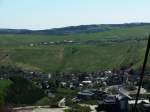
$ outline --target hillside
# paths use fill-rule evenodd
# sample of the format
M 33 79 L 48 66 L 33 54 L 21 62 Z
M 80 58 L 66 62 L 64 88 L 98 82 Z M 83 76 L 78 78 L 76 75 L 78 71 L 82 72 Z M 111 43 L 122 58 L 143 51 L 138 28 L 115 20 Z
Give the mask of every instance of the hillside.
M 150 24 L 150 23 L 126 23 L 124 24 L 99 24 L 87 25 L 73 26 L 58 28 L 49 29 L 41 30 L 36 30 L 20 29 L 0 29 L 0 34 L 35 34 L 50 35 L 65 35 L 72 34 L 85 33 L 89 33 L 102 32 L 111 30 L 116 29 L 129 28 L 141 26 L 149 26 Z
M 123 65 L 131 65 L 131 67 L 136 69 L 139 68 L 143 60 L 146 45 L 150 27 L 150 24 L 142 23 L 144 24 L 134 24 L 112 25 L 114 26 L 108 25 L 103 25 L 103 27 L 100 27 L 100 25 L 92 26 L 94 25 L 84 26 L 83 30 L 81 26 L 75 27 L 69 27 L 61 29 L 57 29 L 57 34 L 59 35 L 53 35 L 50 33 L 42 33 L 50 30 L 39 31 L 34 31 L 34 34 L 32 31 L 28 30 L 31 33 L 2 33 L 0 30 L 0 61 L 1 65 L 13 65 L 23 68 L 23 69 L 33 71 L 33 70 L 49 72 L 61 71 L 68 72 L 85 71 L 90 72 L 100 70 L 117 68 Z M 85 29 L 85 27 L 91 28 L 94 27 L 93 30 Z M 150 60 L 147 66 L 150 67 Z M 68 32 L 66 36 L 65 30 Z M 103 28 L 104 30 L 99 30 Z M 81 28 L 79 31 L 79 27 Z M 99 27 L 99 29 L 95 27 Z

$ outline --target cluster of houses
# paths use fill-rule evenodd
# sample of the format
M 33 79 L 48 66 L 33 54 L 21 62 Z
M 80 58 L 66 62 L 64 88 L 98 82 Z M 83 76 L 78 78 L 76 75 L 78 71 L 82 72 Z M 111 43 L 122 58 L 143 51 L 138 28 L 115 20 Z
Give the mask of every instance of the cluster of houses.
M 74 74 L 64 75 L 61 77 L 60 75 L 60 84 L 62 87 L 75 88 L 79 88 L 83 87 L 84 89 L 84 87 L 89 88 L 97 88 L 107 86 L 118 85 L 122 85 L 131 84 L 136 85 L 137 83 L 137 77 L 135 76 L 130 75 L 129 73 L 125 71 L 121 71 L 117 73 L 115 71 L 115 73 L 111 71 L 99 71 L 101 72 L 89 73 L 90 74 L 86 73 L 82 73 Z
M 65 40 L 61 41 L 54 41 L 46 42 L 32 43 L 29 44 L 31 48 L 32 47 L 35 46 L 43 45 L 47 46 L 45 45 L 54 45 L 67 44 L 78 44 L 79 42 L 72 40 Z
M 80 101 L 85 100 L 85 101 L 93 99 L 97 101 L 98 106 L 97 109 L 98 111 L 115 112 L 126 112 L 131 111 L 135 102 L 135 97 L 132 96 L 135 95 L 137 91 L 137 83 L 139 79 L 139 77 L 130 73 L 129 71 L 125 70 L 111 71 L 107 70 L 105 71 L 101 71 L 89 73 L 85 73 L 67 74 L 63 73 L 51 75 L 50 73 L 48 74 L 40 72 L 38 72 L 22 73 L 22 76 L 27 79 L 33 82 L 39 87 L 45 90 L 49 95 L 52 91 L 50 87 L 54 85 L 50 85 L 49 81 L 51 80 L 55 80 L 60 87 L 70 89 L 74 89 L 78 90 L 78 91 L 72 100 L 75 103 L 80 103 Z M 142 112 L 148 112 L 150 109 L 150 102 L 148 98 L 141 97 L 141 98 L 138 102 L 138 107 L 141 111 Z M 150 94 L 143 87 L 141 90 L 141 94 Z M 1 74 L 0 77 L 1 79 L 5 78 L 9 78 L 8 74 Z
M 81 103 L 79 102 L 85 100 L 83 101 L 93 100 L 93 99 L 97 101 L 98 106 L 97 110 L 99 111 L 114 112 L 128 112 L 132 111 L 133 107 L 135 103 L 135 97 L 132 96 L 137 94 L 137 83 L 139 79 L 136 75 L 131 74 L 127 71 L 121 70 L 116 72 L 108 71 L 104 71 L 93 73 L 85 74 L 87 73 L 79 74 L 63 75 L 63 77 L 62 79 L 60 74 L 60 78 L 61 80 L 60 83 L 61 87 L 80 90 L 75 96 L 72 100 L 72 101 L 76 103 Z M 146 97 L 141 97 L 141 98 L 138 102 L 138 107 L 140 110 L 140 112 L 149 112 L 146 110 L 150 110 L 150 99 L 149 97 L 145 98 Z M 145 94 L 145 95 L 149 94 L 143 87 L 141 90 L 141 94 Z M 147 111 L 142 111 L 145 110 Z
M 119 91 L 119 88 L 118 91 L 114 94 L 113 94 L 109 92 L 102 91 L 97 89 L 88 89 L 86 90 L 85 90 L 78 92 L 76 97 L 72 99 L 73 101 L 78 103 L 82 100 L 83 100 L 87 101 L 93 99 L 91 100 L 95 99 L 97 102 L 97 106 L 98 104 L 97 108 L 98 112 L 132 112 L 132 111 L 134 107 L 135 102 L 135 98 L 134 98 L 129 95 L 124 94 L 123 91 Z M 149 112 L 150 110 L 150 100 L 148 99 L 147 99 L 142 98 L 138 100 L 138 109 L 139 111 L 137 112 Z

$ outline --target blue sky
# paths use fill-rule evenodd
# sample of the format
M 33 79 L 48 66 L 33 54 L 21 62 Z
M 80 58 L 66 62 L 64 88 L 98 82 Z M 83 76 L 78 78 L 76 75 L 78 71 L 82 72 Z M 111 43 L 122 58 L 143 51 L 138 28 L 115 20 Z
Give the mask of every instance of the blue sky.
M 0 0 L 0 28 L 13 28 L 34 29 L 44 29 L 58 27 L 68 26 L 75 25 L 96 24 L 116 23 L 120 23 L 141 22 L 150 22 L 150 14 L 149 16 L 150 8 L 150 0 Z

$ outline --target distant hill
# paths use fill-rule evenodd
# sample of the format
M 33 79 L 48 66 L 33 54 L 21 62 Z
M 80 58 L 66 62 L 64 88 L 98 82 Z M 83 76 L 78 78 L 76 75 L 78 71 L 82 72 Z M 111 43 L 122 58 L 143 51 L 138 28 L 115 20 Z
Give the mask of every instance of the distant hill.
M 52 35 L 63 35 L 70 34 L 83 33 L 87 33 L 102 32 L 114 29 L 127 28 L 129 28 L 139 26 L 144 26 L 148 25 L 146 26 L 150 25 L 150 23 L 127 23 L 125 24 L 102 24 L 88 25 L 72 26 L 61 28 L 57 28 L 42 30 L 35 30 L 19 29 L 0 29 L 0 34 L 37 34 Z
M 32 30 L 20 29 L 3 29 L 1 28 L 0 30 L 0 34 L 30 34 L 34 32 Z
M 87 25 L 70 27 L 47 30 L 32 31 L 30 30 L 10 30 L 12 29 L 6 30 L 7 29 L 1 30 L 0 37 L 0 65 L 11 65 L 19 67 L 26 70 L 33 71 L 55 72 L 57 71 L 70 72 L 85 71 L 89 72 L 116 68 L 117 70 L 121 66 L 129 66 L 132 68 L 137 69 L 142 66 L 146 46 L 148 37 L 150 30 L 150 23 L 131 23 L 133 24 L 101 25 Z M 150 68 L 150 58 L 149 56 L 147 67 Z

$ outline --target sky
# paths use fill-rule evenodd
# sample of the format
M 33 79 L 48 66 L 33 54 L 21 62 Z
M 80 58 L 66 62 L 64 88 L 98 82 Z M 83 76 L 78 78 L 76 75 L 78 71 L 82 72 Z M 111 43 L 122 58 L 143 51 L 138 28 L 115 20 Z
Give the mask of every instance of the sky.
M 26 29 L 45 29 L 62 27 L 69 26 L 83 25 L 90 24 L 117 24 L 121 23 L 142 22 L 150 22 L 150 0 L 0 0 L 0 28 Z

